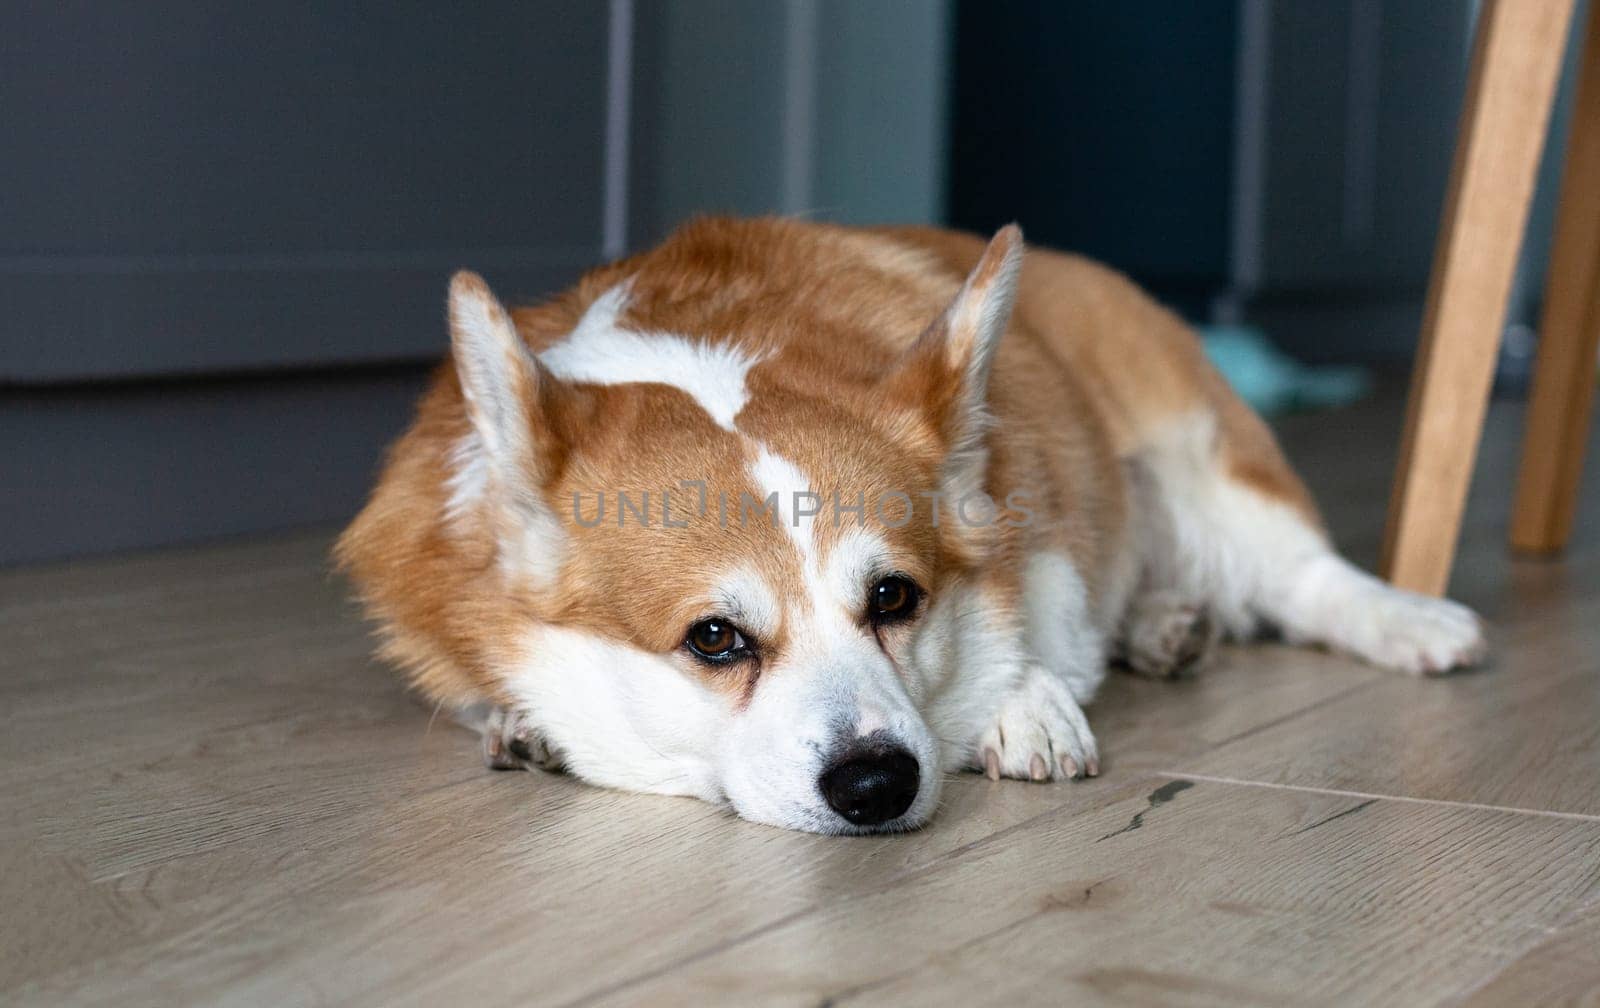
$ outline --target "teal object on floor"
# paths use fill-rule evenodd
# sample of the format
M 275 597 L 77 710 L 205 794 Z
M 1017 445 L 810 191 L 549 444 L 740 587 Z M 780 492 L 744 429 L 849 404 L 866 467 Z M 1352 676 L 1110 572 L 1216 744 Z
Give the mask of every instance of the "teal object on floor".
M 1371 378 L 1363 368 L 1348 366 L 1308 366 L 1298 363 L 1277 350 L 1261 331 L 1249 326 L 1200 326 L 1199 331 L 1207 356 L 1241 397 L 1260 413 L 1274 413 L 1339 406 L 1358 401 L 1371 390 Z

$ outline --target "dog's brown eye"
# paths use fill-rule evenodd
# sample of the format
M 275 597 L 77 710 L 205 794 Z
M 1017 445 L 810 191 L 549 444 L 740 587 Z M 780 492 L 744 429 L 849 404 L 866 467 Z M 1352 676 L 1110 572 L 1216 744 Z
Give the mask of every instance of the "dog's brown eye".
M 908 618 L 914 611 L 919 598 L 919 588 L 908 579 L 898 575 L 890 575 L 879 580 L 871 589 L 870 598 L 871 616 L 874 622 L 885 623 Z
M 745 639 L 732 624 L 720 619 L 706 619 L 691 626 L 685 642 L 690 651 L 702 659 L 713 662 L 733 661 L 748 649 Z

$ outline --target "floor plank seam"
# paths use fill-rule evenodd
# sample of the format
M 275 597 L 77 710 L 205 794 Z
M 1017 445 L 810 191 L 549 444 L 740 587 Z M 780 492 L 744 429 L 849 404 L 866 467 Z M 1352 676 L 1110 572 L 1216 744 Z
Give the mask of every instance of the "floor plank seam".
M 1402 795 L 1386 794 L 1302 785 L 1294 785 L 1177 771 L 1158 771 L 1158 775 L 1173 778 L 1219 784 L 1292 791 L 1373 801 L 1388 801 L 1535 816 L 1581 822 L 1600 823 L 1600 815 L 1439 799 Z
M 1205 747 L 1205 752 L 1210 753 L 1279 726 L 1294 719 L 1345 699 L 1386 680 L 1387 676 L 1375 675 L 1344 689 L 1299 708 L 1284 713 L 1261 724 L 1249 727 Z

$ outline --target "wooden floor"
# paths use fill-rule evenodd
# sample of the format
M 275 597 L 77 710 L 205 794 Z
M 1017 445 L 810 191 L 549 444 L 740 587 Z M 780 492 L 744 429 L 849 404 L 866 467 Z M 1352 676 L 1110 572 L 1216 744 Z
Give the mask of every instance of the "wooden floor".
M 1199 681 L 1165 685 L 1116 676 L 1090 712 L 1106 758 L 1099 780 L 1052 786 L 959 777 L 930 828 L 898 838 L 819 838 L 748 824 L 704 803 L 599 792 L 562 776 L 483 771 L 475 738 L 417 704 L 368 656 L 368 641 L 324 563 L 328 533 L 0 573 L 0 1002 L 51 1004 L 804 1004 L 1537 1004 L 1600 1001 L 1600 481 L 1590 478 L 1578 542 L 1564 563 L 1512 563 L 1501 550 L 1518 413 L 1496 407 L 1455 590 L 1492 620 L 1496 657 L 1487 670 L 1442 681 L 1390 676 L 1338 658 L 1272 646 L 1236 648 Z M 1400 413 L 1391 404 L 1292 420 L 1284 435 L 1347 548 L 1365 562 L 1375 556 Z

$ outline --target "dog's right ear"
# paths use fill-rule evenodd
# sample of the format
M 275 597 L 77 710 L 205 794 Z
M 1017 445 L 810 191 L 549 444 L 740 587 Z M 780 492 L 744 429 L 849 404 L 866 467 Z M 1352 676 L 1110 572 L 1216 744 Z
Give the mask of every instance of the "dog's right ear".
M 997 346 L 1008 326 L 1020 278 L 1025 250 L 1021 230 L 1014 223 L 1001 229 L 988 244 L 952 303 L 900 357 L 881 386 L 890 399 L 926 410 L 949 444 L 943 476 L 944 492 L 954 501 L 980 491 L 987 461 L 986 434 L 991 422 L 986 402 L 991 366 Z
M 529 352 L 508 314 L 479 275 L 464 270 L 454 274 L 449 287 L 448 317 L 452 340 L 452 355 L 464 402 L 489 474 L 510 501 L 538 506 L 537 487 L 544 473 L 551 472 L 559 446 L 550 411 L 558 382 Z

